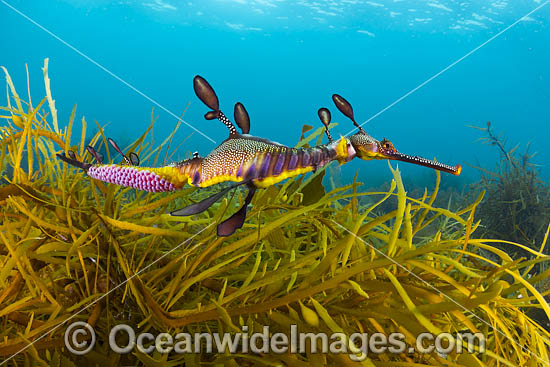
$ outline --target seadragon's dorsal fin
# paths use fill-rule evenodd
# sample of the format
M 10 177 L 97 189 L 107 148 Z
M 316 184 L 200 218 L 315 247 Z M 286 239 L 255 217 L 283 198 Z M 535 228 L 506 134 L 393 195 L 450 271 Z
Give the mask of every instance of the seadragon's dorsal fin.
M 237 102 L 235 105 L 234 110 L 234 114 L 235 120 L 237 124 L 241 130 L 243 134 L 249 134 L 250 128 L 250 119 L 248 113 L 245 108 L 243 104 L 241 102 Z
M 103 162 L 103 158 L 104 158 L 102 154 L 98 152 L 92 147 L 88 145 L 86 148 L 89 153 L 96 159 L 97 163 L 102 164 Z
M 196 75 L 193 80 L 193 84 L 194 90 L 198 98 L 207 106 L 213 110 L 208 112 L 203 116 L 208 120 L 217 119 L 223 123 L 228 129 L 231 135 L 236 135 L 237 133 L 236 129 L 232 122 L 222 112 L 219 107 L 219 101 L 213 89 L 210 85 L 202 76 Z
M 135 166 L 139 166 L 140 162 L 140 160 L 137 154 L 133 152 L 132 151 L 129 155 L 129 157 L 131 164 Z
M 351 104 L 343 97 L 337 94 L 333 94 L 332 99 L 338 109 L 347 117 L 352 121 L 354 125 L 360 132 L 365 133 L 364 129 L 360 126 L 359 126 L 355 120 L 353 110 Z
M 132 163 L 130 159 L 125 155 L 116 143 L 112 138 L 108 138 L 108 141 L 113 147 L 123 158 L 126 164 L 131 165 Z
M 130 152 L 128 156 L 124 154 L 117 144 L 116 143 L 112 138 L 108 138 L 108 141 L 118 153 L 122 156 L 124 160 L 127 165 L 138 166 L 139 166 L 140 160 L 137 154 L 133 152 Z
M 320 108 L 318 111 L 318 115 L 325 128 L 325 134 L 326 134 L 329 141 L 330 142 L 334 141 L 333 140 L 329 130 L 329 125 L 331 120 L 331 116 L 330 111 L 326 108 Z
M 198 75 L 193 78 L 193 84 L 194 90 L 198 98 L 207 106 L 214 111 L 219 111 L 219 101 L 213 89 L 210 85 L 205 79 Z

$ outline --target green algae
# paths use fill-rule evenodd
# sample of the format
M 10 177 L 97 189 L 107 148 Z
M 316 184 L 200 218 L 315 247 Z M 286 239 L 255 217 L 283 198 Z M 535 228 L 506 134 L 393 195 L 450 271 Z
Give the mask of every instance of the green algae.
M 215 227 L 228 209 L 245 198 L 240 192 L 197 217 L 171 217 L 165 213 L 208 195 L 208 190 L 186 189 L 176 193 L 150 194 L 91 180 L 82 172 L 54 158 L 56 153 L 73 149 L 80 159 L 90 160 L 85 154 L 86 121 L 82 119 L 83 133 L 74 146 L 70 139 L 75 113 L 66 125 L 58 124 L 45 64 L 44 73 L 47 97 L 35 106 L 22 100 L 4 69 L 9 89 L 8 106 L 1 107 L 6 124 L 1 128 L 0 159 L 3 184 L 0 188 L 0 357 L 6 359 L 26 347 L 24 351 L 9 361 L 12 365 L 101 366 L 134 365 L 154 366 L 177 365 L 266 365 L 316 366 L 323 365 L 408 366 L 548 366 L 549 333 L 524 313 L 525 308 L 538 308 L 550 316 L 550 310 L 543 298 L 549 291 L 540 292 L 532 285 L 550 275 L 550 269 L 530 279 L 523 277 L 532 265 L 549 260 L 546 255 L 525 246 L 510 244 L 534 255 L 532 261 L 515 260 L 495 246 L 500 241 L 476 238 L 475 232 L 480 226 L 474 215 L 482 196 L 458 212 L 434 205 L 441 180 L 438 172 L 435 190 L 415 198 L 407 195 L 398 170 L 392 170 L 394 178 L 388 192 L 362 192 L 358 181 L 326 191 L 322 186 L 324 171 L 293 179 L 258 192 L 244 227 L 229 238 L 217 238 Z M 244 325 L 257 332 L 267 324 L 272 332 L 287 332 L 293 323 L 303 332 L 341 332 L 348 336 L 355 332 L 376 333 L 403 332 L 407 343 L 414 346 L 414 337 L 423 332 L 446 333 L 484 332 L 488 351 L 459 354 L 430 353 L 370 354 L 362 362 L 353 362 L 347 354 L 286 353 L 282 354 L 167 354 L 134 352 L 122 355 L 111 352 L 105 342 L 112 327 L 121 323 L 152 333 L 237 332 Z M 63 333 L 67 325 L 51 330 L 70 317 L 90 323 L 101 341 L 88 355 L 75 357 L 64 348 Z M 152 140 L 153 124 L 128 148 L 153 164 L 160 163 L 161 151 L 171 143 L 171 135 L 158 145 Z M 111 160 L 103 129 L 99 126 L 90 143 L 97 148 L 103 143 Z M 382 213 L 376 209 L 392 196 L 398 204 Z M 301 141 L 305 144 L 323 134 L 319 128 Z

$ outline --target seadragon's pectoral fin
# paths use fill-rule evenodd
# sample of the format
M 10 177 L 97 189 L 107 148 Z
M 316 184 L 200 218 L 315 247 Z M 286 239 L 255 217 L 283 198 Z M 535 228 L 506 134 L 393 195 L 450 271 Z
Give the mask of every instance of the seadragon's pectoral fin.
M 172 216 L 186 216 L 198 214 L 206 210 L 233 189 L 243 184 L 247 184 L 249 191 L 241 208 L 229 218 L 219 224 L 217 228 L 217 232 L 218 236 L 223 237 L 229 236 L 235 232 L 235 231 L 243 226 L 246 217 L 247 209 L 256 191 L 256 187 L 248 181 L 239 182 L 228 187 L 213 195 L 212 195 L 201 201 L 170 213 Z
M 252 185 L 248 185 L 249 190 L 247 196 L 241 208 L 235 213 L 230 217 L 221 223 L 217 227 L 217 235 L 221 237 L 226 237 L 231 235 L 238 229 L 242 227 L 246 218 L 247 208 L 251 201 L 256 191 L 256 187 Z
M 190 205 L 181 209 L 169 213 L 174 216 L 186 216 L 198 214 L 203 212 L 206 210 L 230 191 L 235 188 L 241 185 L 250 182 L 248 181 L 242 181 L 227 187 L 216 194 L 212 195 L 201 201 Z

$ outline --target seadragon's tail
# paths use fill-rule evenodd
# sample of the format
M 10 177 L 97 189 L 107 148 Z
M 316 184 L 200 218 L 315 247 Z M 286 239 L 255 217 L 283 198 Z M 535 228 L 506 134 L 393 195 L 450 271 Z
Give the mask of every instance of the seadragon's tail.
M 69 164 L 82 169 L 91 177 L 101 181 L 118 185 L 125 187 L 130 187 L 149 192 L 159 192 L 174 191 L 183 188 L 187 183 L 192 184 L 195 171 L 200 168 L 200 161 L 202 158 L 195 157 L 176 165 L 172 165 L 161 167 L 138 167 L 139 160 L 135 153 L 131 153 L 129 157 L 124 155 L 113 140 L 108 140 L 123 157 L 126 164 L 122 165 L 116 164 L 102 164 L 103 157 L 89 145 L 86 149 L 93 155 L 98 163 L 94 164 L 78 161 L 73 151 L 69 151 L 67 156 L 64 154 L 57 154 L 58 158 Z
M 68 153 L 69 157 L 68 157 L 64 154 L 57 154 L 57 157 L 67 163 L 71 165 L 82 169 L 87 172 L 93 165 L 89 163 L 78 161 L 73 151 L 68 151 Z

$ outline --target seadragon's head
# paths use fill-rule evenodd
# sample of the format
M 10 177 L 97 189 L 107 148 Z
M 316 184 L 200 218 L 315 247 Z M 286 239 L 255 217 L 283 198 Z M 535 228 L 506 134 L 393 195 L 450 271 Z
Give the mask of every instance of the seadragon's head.
M 356 157 L 364 160 L 381 159 L 402 161 L 424 166 L 449 173 L 456 175 L 460 174 L 462 169 L 461 165 L 452 166 L 417 156 L 408 155 L 397 151 L 389 140 L 385 139 L 380 141 L 374 138 L 365 132 L 363 128 L 356 123 L 350 103 L 338 94 L 334 94 L 332 98 L 337 108 L 352 121 L 359 131 L 355 134 L 349 137 L 349 140 L 356 152 Z

